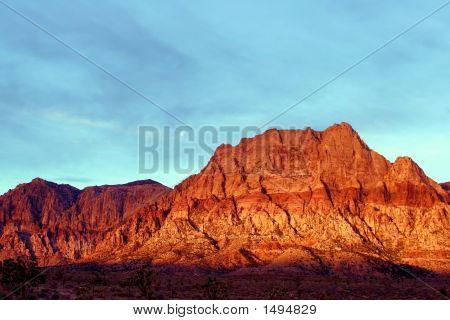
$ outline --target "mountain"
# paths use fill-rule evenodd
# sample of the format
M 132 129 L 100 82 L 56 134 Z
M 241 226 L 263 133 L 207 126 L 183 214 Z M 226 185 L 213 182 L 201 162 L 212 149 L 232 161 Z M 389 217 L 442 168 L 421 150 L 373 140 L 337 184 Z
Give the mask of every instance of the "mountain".
M 111 246 L 104 245 L 107 250 L 99 250 L 93 259 L 115 262 L 145 258 L 150 259 L 156 264 L 185 266 L 190 265 L 208 266 L 217 269 L 233 269 L 245 266 L 287 266 L 300 263 L 307 268 L 341 268 L 347 264 L 373 265 L 374 261 L 395 264 L 407 263 L 432 269 L 449 270 L 449 195 L 442 187 L 428 177 L 413 160 L 407 157 L 400 157 L 392 163 L 368 147 L 349 124 L 343 123 L 321 131 L 307 130 L 270 130 L 251 139 L 243 139 L 237 146 L 223 145 L 218 148 L 208 164 L 199 174 L 190 177 L 174 188 L 172 192 L 147 208 L 137 219 L 127 221 L 119 230 L 128 240 L 110 250 Z M 141 230 L 145 224 L 145 234 L 135 230 L 138 225 Z
M 156 193 L 136 189 L 140 185 L 92 188 L 79 191 L 70 187 L 46 183 L 41 192 L 32 184 L 21 186 L 0 198 L 0 206 L 4 225 L 0 241 L 2 257 L 27 254 L 43 264 L 75 262 L 120 263 L 143 259 L 151 260 L 153 264 L 180 267 L 206 267 L 218 270 L 234 270 L 247 267 L 245 272 L 258 269 L 293 268 L 318 272 L 354 272 L 406 265 L 443 272 L 450 272 L 449 192 L 427 176 L 411 158 L 399 157 L 392 163 L 368 147 L 349 124 L 335 124 L 323 131 L 305 130 L 269 130 L 253 138 L 242 139 L 237 146 L 220 145 L 203 171 L 186 179 L 171 191 L 159 186 Z
M 60 185 L 38 178 L 29 183 L 21 185 L 0 197 L 0 259 L 19 256 L 36 260 L 40 265 L 65 263 L 77 259 L 92 252 L 95 248 L 95 244 L 100 241 L 103 234 L 129 217 L 135 215 L 147 202 L 151 202 L 163 194 L 167 193 L 170 189 L 152 180 L 139 181 L 122 185 L 88 187 L 82 191 L 68 185 Z

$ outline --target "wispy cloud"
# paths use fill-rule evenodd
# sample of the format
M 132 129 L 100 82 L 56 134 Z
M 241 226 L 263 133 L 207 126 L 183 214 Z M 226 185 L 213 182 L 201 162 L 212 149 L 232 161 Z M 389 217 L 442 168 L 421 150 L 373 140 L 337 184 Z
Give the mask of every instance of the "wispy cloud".
M 61 122 L 75 125 L 79 125 L 105 129 L 112 129 L 116 128 L 116 124 L 111 121 L 107 121 L 90 117 L 82 116 L 74 114 L 69 113 L 65 111 L 59 110 L 45 110 L 41 113 L 44 117 L 52 121 Z
M 24 114 L 35 117 L 36 116 L 40 117 L 48 121 L 54 122 L 58 124 L 66 124 L 78 126 L 84 126 L 101 129 L 117 129 L 118 127 L 117 123 L 113 121 L 109 120 L 105 120 L 96 118 L 92 116 L 87 116 L 79 115 L 65 111 L 60 109 L 38 108 L 31 109 L 33 110 L 28 109 L 22 110 Z

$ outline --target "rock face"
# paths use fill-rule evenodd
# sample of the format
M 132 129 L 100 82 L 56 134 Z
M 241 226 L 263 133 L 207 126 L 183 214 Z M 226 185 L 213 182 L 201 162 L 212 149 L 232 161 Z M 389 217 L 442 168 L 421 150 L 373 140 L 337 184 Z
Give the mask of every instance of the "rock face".
M 134 259 L 150 259 L 155 264 L 186 266 L 207 266 L 218 269 L 233 269 L 248 266 L 299 266 L 327 272 L 332 268 L 345 270 L 349 264 L 373 266 L 374 261 L 396 264 L 407 264 L 445 272 L 450 272 L 450 252 L 449 193 L 441 186 L 429 178 L 411 158 L 399 157 L 393 164 L 368 147 L 348 124 L 342 122 L 323 131 L 305 130 L 270 130 L 251 139 L 243 139 L 237 146 L 223 145 L 218 148 L 208 164 L 201 172 L 186 179 L 170 192 L 153 201 L 142 194 L 136 195 L 135 186 L 123 186 L 110 190 L 89 188 L 81 192 L 68 186 L 47 186 L 35 195 L 41 195 L 40 200 L 20 207 L 11 204 L 11 194 L 4 195 L 0 201 L 3 229 L 0 242 L 3 257 L 27 251 L 44 265 L 52 262 L 41 258 L 51 252 L 58 252 L 68 261 L 124 262 Z M 21 186 L 10 193 L 22 194 L 26 188 Z M 19 227 L 22 221 L 35 221 L 27 227 Z M 50 196 L 56 188 L 61 189 L 59 197 Z M 131 188 L 133 196 L 129 196 L 126 188 Z M 48 220 L 56 227 L 47 227 Z
M 442 183 L 440 184 L 443 189 L 447 191 L 450 191 L 450 182 L 445 182 L 447 183 Z
M 37 178 L 30 183 L 20 185 L 15 189 L 0 197 L 0 259 L 20 256 L 33 259 L 43 265 L 50 264 L 64 263 L 78 259 L 82 256 L 87 255 L 95 249 L 95 244 L 100 241 L 104 233 L 136 213 L 145 204 L 168 192 L 170 189 L 156 182 L 149 180 L 136 182 L 124 185 L 89 187 L 81 191 L 68 185 L 60 185 Z
M 217 149 L 207 166 L 198 174 L 190 177 L 177 186 L 170 194 L 147 208 L 140 218 L 140 228 L 146 227 L 145 237 L 142 232 L 133 233 L 110 257 L 101 251 L 94 257 L 120 261 L 134 257 L 139 258 L 148 257 L 156 264 L 205 265 L 217 268 L 236 268 L 244 266 L 306 264 L 316 269 L 331 265 L 345 265 L 349 260 L 368 264 L 374 259 L 400 264 L 407 263 L 429 268 L 449 270 L 449 195 L 442 187 L 427 177 L 412 159 L 400 156 L 393 164 L 368 147 L 347 123 L 332 126 L 323 132 L 311 130 L 270 130 L 251 139 L 243 139 L 237 146 L 223 145 Z M 136 220 L 122 226 L 121 232 L 125 234 L 130 230 L 136 231 Z

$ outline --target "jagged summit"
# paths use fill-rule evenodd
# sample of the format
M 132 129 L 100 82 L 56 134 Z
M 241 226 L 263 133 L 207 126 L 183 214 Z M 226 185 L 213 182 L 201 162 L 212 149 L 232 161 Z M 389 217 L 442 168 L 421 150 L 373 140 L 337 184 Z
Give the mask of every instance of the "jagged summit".
M 41 178 L 37 177 L 35 178 L 30 182 L 33 184 L 43 184 L 41 183 L 45 184 L 49 182 Z
M 302 130 L 287 130 L 271 129 L 253 138 L 245 138 L 236 146 L 222 145 L 218 148 L 208 164 L 199 174 L 190 177 L 177 186 L 176 190 L 193 197 L 204 198 L 211 196 L 222 198 L 255 192 L 276 193 L 296 192 L 303 193 L 313 189 L 327 189 L 326 193 L 335 201 L 352 201 L 355 194 L 375 202 L 397 201 L 402 204 L 424 200 L 430 205 L 447 197 L 443 191 L 435 182 L 428 178 L 416 163 L 407 157 L 400 157 L 393 163 L 368 147 L 353 128 L 347 123 L 333 125 L 322 131 L 316 131 L 309 128 Z M 408 183 L 409 196 L 391 196 L 399 183 Z
M 39 177 L 33 178 L 30 182 L 21 184 L 17 187 L 24 186 L 42 186 L 54 188 L 61 187 L 67 187 L 78 190 L 77 188 L 72 186 L 68 184 L 60 184 L 50 181 L 44 179 Z

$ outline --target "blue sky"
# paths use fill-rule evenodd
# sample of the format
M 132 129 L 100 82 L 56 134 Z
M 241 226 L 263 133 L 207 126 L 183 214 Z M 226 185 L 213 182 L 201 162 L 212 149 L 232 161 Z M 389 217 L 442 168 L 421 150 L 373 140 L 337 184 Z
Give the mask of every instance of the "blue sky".
M 4 1 L 193 127 L 233 125 L 242 126 L 262 124 L 364 56 L 438 7 L 443 1 L 346 1 L 126 1 L 88 1 L 66 2 L 54 1 Z M 177 122 L 0 4 L 0 194 L 37 176 L 47 179 L 80 187 L 96 184 L 118 183 L 150 178 L 172 186 L 188 175 L 161 171 L 142 175 L 138 171 L 138 125 L 177 127 Z M 392 161 L 401 154 L 413 157 L 430 177 L 440 182 L 450 180 L 450 62 L 450 5 L 274 122 L 272 126 L 322 129 L 335 122 L 348 121 L 369 145 Z

